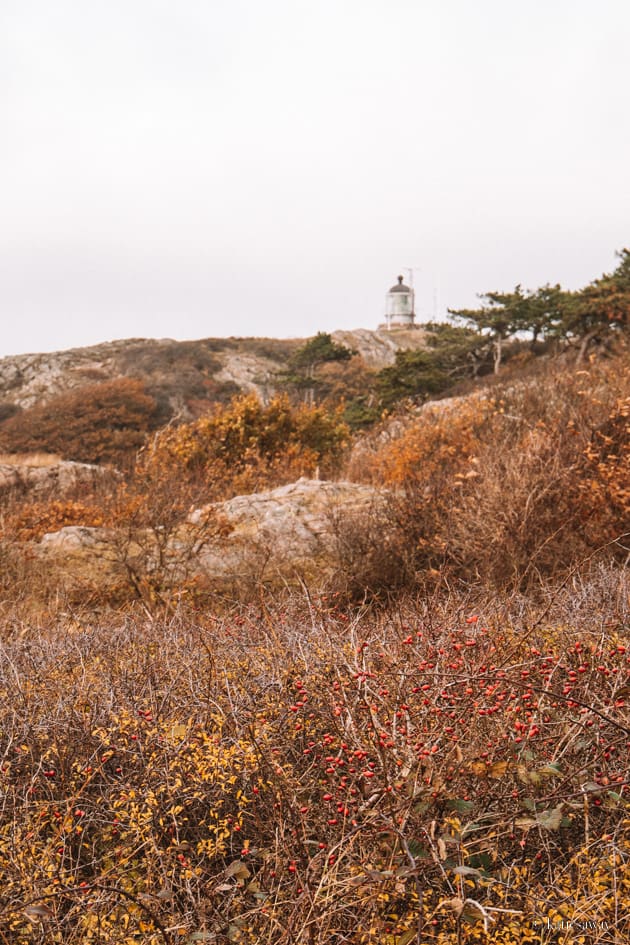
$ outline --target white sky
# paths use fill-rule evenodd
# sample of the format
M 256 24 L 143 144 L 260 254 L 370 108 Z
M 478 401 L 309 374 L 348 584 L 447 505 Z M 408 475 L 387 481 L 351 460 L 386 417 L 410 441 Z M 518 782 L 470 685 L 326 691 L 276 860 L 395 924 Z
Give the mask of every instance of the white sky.
M 477 292 L 556 282 L 575 289 L 615 266 L 614 251 L 630 244 L 630 2 L 614 0 L 353 0 L 0 0 L 0 354 L 56 349 L 124 337 L 198 338 L 219 335 L 303 336 L 337 328 L 376 327 L 384 312 L 384 294 L 404 267 L 414 267 L 420 318 L 475 303 Z

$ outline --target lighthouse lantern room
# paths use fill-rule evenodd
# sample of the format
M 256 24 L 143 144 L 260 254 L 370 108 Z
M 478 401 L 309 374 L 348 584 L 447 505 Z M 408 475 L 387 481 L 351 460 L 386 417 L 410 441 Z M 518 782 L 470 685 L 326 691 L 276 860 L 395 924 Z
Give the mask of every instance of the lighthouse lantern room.
M 414 307 L 414 289 L 403 283 L 403 276 L 399 274 L 397 282 L 388 292 L 386 298 L 386 326 L 388 330 L 396 328 L 409 328 L 414 327 L 415 314 Z

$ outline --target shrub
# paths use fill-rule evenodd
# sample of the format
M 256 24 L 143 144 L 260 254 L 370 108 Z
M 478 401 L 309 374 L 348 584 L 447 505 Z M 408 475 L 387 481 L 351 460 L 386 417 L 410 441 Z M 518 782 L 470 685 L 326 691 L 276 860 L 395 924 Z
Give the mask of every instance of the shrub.
M 66 459 L 92 463 L 124 463 L 144 442 L 147 432 L 153 428 L 155 420 L 155 400 L 145 393 L 143 382 L 126 377 L 109 381 L 83 386 L 52 397 L 46 402 L 27 409 L 5 421 L 0 428 L 0 449 L 7 452 L 25 453 L 46 451 L 57 454 Z
M 372 436 L 362 451 L 355 450 L 349 474 L 393 487 L 391 518 L 397 529 L 390 533 L 389 553 L 416 563 L 407 573 L 438 571 L 455 575 L 460 579 L 516 588 L 556 579 L 595 554 L 626 558 L 630 525 L 630 399 L 630 371 L 623 356 L 610 363 L 592 364 L 588 370 L 556 372 L 451 401 L 430 405 L 400 421 L 392 420 Z
M 620 607 L 585 594 L 577 608 L 574 595 L 526 612 L 473 610 L 465 597 L 422 605 L 406 601 L 388 614 L 346 613 L 331 599 L 239 610 L 223 617 L 86 620 L 76 613 L 64 623 L 35 626 L 12 621 L 3 641 L 1 728 L 3 805 L 0 811 L 0 926 L 6 941 L 21 945 L 42 941 L 158 944 L 205 941 L 302 943 L 341 942 L 358 945 L 540 942 L 542 923 L 589 922 L 588 941 L 596 945 L 627 940 L 630 842 L 627 790 L 627 644 L 620 626 L 627 621 L 627 584 L 609 588 Z M 546 620 L 551 610 L 564 615 L 561 628 Z
M 17 541 L 39 541 L 44 534 L 57 531 L 66 526 L 78 525 L 93 527 L 102 526 L 105 521 L 105 512 L 102 505 L 91 504 L 73 499 L 56 499 L 45 501 L 28 501 L 15 504 L 4 516 L 1 533 L 2 538 Z
M 141 465 L 148 470 L 159 471 L 161 475 L 175 475 L 196 478 L 211 486 L 215 496 L 246 491 L 290 481 L 303 475 L 330 474 L 338 467 L 349 433 L 338 412 L 332 412 L 321 406 L 292 407 L 287 397 L 277 396 L 264 406 L 254 394 L 235 398 L 227 408 L 219 408 L 193 422 L 161 431 L 144 452 Z

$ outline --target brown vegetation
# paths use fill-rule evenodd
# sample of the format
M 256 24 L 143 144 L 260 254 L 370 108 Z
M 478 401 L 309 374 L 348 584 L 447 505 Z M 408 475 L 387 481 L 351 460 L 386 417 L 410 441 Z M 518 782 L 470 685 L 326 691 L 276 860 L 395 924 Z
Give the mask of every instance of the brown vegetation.
M 590 923 L 587 941 L 604 944 L 628 937 L 630 830 L 627 799 L 628 696 L 627 587 L 603 570 L 598 577 L 546 602 L 538 612 L 520 607 L 478 610 L 471 599 L 406 603 L 390 614 L 345 613 L 327 598 L 238 611 L 218 618 L 202 613 L 152 621 L 129 614 L 96 620 L 87 613 L 67 614 L 58 624 L 11 622 L 4 635 L 1 675 L 3 753 L 0 775 L 5 800 L 0 821 L 0 940 L 23 945 L 40 941 L 121 943 L 228 942 L 259 943 L 503 943 L 540 942 L 542 923 Z
M 146 393 L 142 381 L 125 378 L 86 385 L 52 398 L 45 403 L 24 410 L 8 418 L 0 427 L 0 450 L 13 453 L 55 453 L 65 459 L 91 463 L 125 463 L 143 443 L 147 433 L 155 424 L 156 402 Z
M 355 453 L 349 469 L 355 479 L 391 485 L 398 496 L 392 500 L 389 548 L 407 568 L 407 579 L 423 571 L 510 589 L 530 588 L 561 577 L 593 555 L 623 561 L 627 558 L 630 527 L 629 465 L 630 451 L 630 370 L 625 353 L 612 360 L 594 364 L 581 371 L 554 366 L 546 373 L 524 382 L 512 381 L 462 399 L 429 404 L 387 435 L 387 427 L 372 434 L 371 443 Z
M 349 430 L 342 420 L 339 410 L 330 411 L 324 407 L 303 405 L 293 407 L 287 396 L 276 396 L 265 406 L 254 394 L 235 398 L 228 407 L 215 409 L 195 421 L 175 427 L 168 427 L 155 436 L 140 457 L 139 468 L 154 476 L 203 482 L 214 499 L 259 490 L 293 481 L 301 476 L 330 476 L 339 470 L 343 452 L 349 438 Z
M 580 941 L 604 945 L 628 939 L 630 824 L 628 793 L 630 617 L 626 566 L 630 528 L 630 368 L 623 348 L 614 359 L 561 367 L 392 417 L 346 459 L 349 433 L 338 412 L 277 398 L 265 406 L 247 396 L 187 424 L 154 431 L 127 473 L 64 497 L 12 495 L 4 502 L 0 550 L 0 790 L 0 944 L 99 943 L 109 945 L 194 943 L 424 945 Z M 277 485 L 319 471 L 381 486 L 387 500 L 354 517 L 333 509 L 334 578 L 302 577 L 298 588 L 259 580 L 242 589 L 239 603 L 194 578 L 191 563 L 204 541 L 221 545 L 225 524 L 211 511 L 193 528 L 183 525 L 191 508 L 244 491 Z M 119 578 L 116 586 L 102 586 L 86 574 L 69 590 L 31 542 L 64 524 L 103 525 Z M 124 444 L 116 440 L 112 414 L 93 390 L 88 414 L 102 419 L 92 441 L 66 413 L 65 440 L 39 442 L 34 419 L 29 443 L 67 455 L 68 443 L 124 455 L 150 428 L 149 398 L 132 382 L 117 382 Z

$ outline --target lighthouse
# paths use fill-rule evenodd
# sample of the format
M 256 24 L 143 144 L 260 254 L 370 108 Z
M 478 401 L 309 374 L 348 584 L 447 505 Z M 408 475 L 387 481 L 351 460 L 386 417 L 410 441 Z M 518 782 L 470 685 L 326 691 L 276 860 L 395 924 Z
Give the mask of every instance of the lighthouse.
M 415 319 L 414 300 L 414 290 L 403 283 L 403 276 L 399 275 L 396 284 L 387 292 L 386 299 L 385 326 L 388 330 L 398 328 L 413 328 Z

